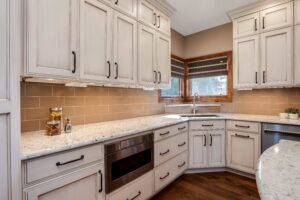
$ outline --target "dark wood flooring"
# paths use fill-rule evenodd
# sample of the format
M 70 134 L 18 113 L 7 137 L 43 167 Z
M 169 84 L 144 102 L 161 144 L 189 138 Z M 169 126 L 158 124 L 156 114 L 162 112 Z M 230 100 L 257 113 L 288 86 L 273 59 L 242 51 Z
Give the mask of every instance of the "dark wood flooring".
M 192 174 L 187 174 L 182 176 L 162 191 L 152 198 L 152 200 L 260 200 L 259 195 L 257 189 L 255 180 L 247 178 L 234 174 L 227 172 L 218 172 L 214 173 Z

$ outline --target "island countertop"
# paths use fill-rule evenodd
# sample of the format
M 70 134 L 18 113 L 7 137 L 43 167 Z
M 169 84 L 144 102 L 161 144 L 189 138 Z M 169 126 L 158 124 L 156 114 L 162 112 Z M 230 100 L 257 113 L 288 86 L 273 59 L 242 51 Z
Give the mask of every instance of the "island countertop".
M 262 155 L 259 160 L 256 176 L 257 186 L 262 200 L 300 200 L 300 142 L 291 141 L 285 140 L 281 140 L 279 144 L 273 146 L 266 150 Z

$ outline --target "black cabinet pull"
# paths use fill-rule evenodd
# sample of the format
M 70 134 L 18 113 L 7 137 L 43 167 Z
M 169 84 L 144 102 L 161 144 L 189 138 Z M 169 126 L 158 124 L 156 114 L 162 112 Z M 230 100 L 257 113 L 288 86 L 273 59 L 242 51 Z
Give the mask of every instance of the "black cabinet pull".
M 157 22 L 156 13 L 153 13 L 154 17 L 154 26 L 156 26 Z
M 235 127 L 240 128 L 244 128 L 249 129 L 250 128 L 249 124 L 248 126 L 240 125 L 236 124 Z
M 248 136 L 247 136 L 236 134 L 235 135 L 236 137 L 245 138 L 250 138 L 249 134 Z
M 76 70 L 77 62 L 76 64 L 77 60 L 77 56 L 75 51 L 72 51 L 73 57 L 73 68 L 72 73 L 75 74 Z
M 255 72 L 255 81 L 257 85 L 258 83 L 258 72 Z
M 141 195 L 141 191 L 139 191 L 137 195 L 130 199 L 128 197 L 127 200 L 133 200 L 140 196 Z
M 77 159 L 65 162 L 65 163 L 58 162 L 57 161 L 56 166 L 61 166 L 65 165 L 79 161 L 83 160 L 84 159 L 84 155 L 81 155 L 81 157 Z
M 161 177 L 160 176 L 160 180 L 162 180 L 166 178 L 170 175 L 169 171 L 165 176 Z
M 263 83 L 266 83 L 266 71 L 263 71 Z
M 213 127 L 215 125 L 213 124 L 202 124 L 202 127 Z
M 101 170 L 100 169 L 98 173 L 100 174 L 100 187 L 99 192 L 100 194 L 103 190 L 103 175 Z
M 116 0 L 115 5 L 118 5 L 119 0 Z
M 206 146 L 206 139 L 207 141 L 206 135 L 204 135 L 204 146 Z
M 180 131 L 185 129 L 187 127 L 185 126 L 183 127 L 179 127 L 178 130 Z
M 157 71 L 154 71 L 154 80 L 155 78 L 154 83 L 157 83 Z
M 115 79 L 118 79 L 119 73 L 118 75 L 119 68 L 118 70 L 119 67 L 117 62 L 115 62 L 116 70 L 116 74 Z
M 168 154 L 170 152 L 169 148 L 168 150 L 162 153 L 159 154 L 162 156 Z
M 265 29 L 265 17 L 262 18 L 262 23 L 263 27 L 261 28 Z
M 158 16 L 158 28 L 162 27 L 161 26 L 161 23 L 160 16 Z
M 159 71 L 157 72 L 159 76 L 157 77 L 159 77 L 158 80 L 158 84 L 162 83 L 161 82 L 162 76 L 161 77 L 161 72 Z
M 110 78 L 111 74 L 111 65 L 110 61 L 107 61 L 108 67 L 108 74 L 107 78 Z
M 258 30 L 257 25 L 257 19 L 255 19 L 255 29 L 253 30 L 257 31 Z
M 166 131 L 168 132 L 158 134 L 161 136 L 164 136 L 170 134 L 170 131 Z
M 212 146 L 212 144 L 213 140 L 212 135 L 210 135 L 210 146 Z
M 178 165 L 178 168 L 181 168 L 186 165 L 186 162 L 184 162 L 180 165 Z
M 186 142 L 181 143 L 183 144 L 178 144 L 178 147 L 182 147 L 182 146 L 186 145 Z

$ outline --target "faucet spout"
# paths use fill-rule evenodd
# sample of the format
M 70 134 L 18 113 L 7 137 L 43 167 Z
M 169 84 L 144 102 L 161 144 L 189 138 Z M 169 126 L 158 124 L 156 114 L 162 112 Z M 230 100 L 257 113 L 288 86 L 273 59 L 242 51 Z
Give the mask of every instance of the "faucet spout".
M 196 114 L 197 113 L 196 102 L 197 98 L 199 98 L 199 94 L 198 93 L 194 93 L 193 100 L 193 111 L 192 109 L 193 114 Z

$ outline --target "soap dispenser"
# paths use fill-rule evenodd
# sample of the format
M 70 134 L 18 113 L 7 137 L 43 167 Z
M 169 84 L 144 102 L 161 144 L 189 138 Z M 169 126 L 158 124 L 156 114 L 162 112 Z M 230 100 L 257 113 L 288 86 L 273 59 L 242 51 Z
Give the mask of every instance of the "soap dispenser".
M 66 120 L 65 129 L 65 133 L 71 133 L 72 131 L 72 126 L 71 121 L 68 117 Z

